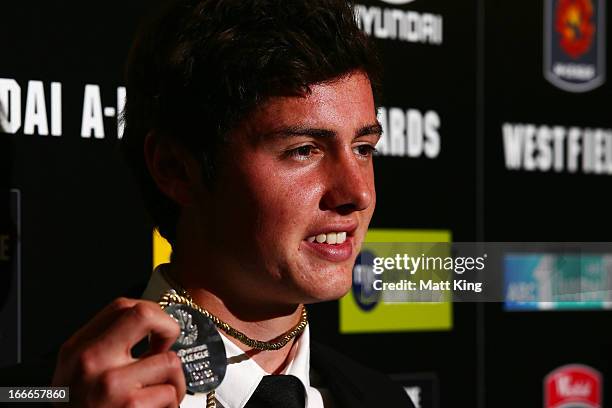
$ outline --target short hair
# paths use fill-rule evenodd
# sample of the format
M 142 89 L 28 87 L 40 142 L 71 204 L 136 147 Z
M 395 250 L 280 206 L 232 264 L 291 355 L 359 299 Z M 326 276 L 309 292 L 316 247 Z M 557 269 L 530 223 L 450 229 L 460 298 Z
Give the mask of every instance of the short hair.
M 128 93 L 123 117 L 125 126 L 122 147 L 140 185 L 145 205 L 161 235 L 173 245 L 180 211 L 178 205 L 160 191 L 149 173 L 144 160 L 144 139 L 149 132 L 154 131 L 181 144 L 201 163 L 207 184 L 214 186 L 215 153 L 230 131 L 258 106 L 271 97 L 285 95 L 307 95 L 312 85 L 336 80 L 356 70 L 362 70 L 369 78 L 376 100 L 380 90 L 380 64 L 371 42 L 357 25 L 352 5 L 345 0 L 181 0 L 170 3 L 161 14 L 141 29 L 131 50 L 126 72 Z

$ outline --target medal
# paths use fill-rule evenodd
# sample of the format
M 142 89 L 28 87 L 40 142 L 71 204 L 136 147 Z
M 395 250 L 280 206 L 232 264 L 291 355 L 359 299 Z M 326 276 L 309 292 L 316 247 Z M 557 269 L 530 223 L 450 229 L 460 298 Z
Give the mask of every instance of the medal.
M 224 345 L 215 325 L 208 317 L 189 305 L 189 301 L 178 295 L 175 290 L 171 290 L 165 294 L 159 302 L 162 309 L 176 321 L 180 328 L 180 335 L 171 347 L 177 354 L 181 361 L 186 383 L 187 390 L 196 393 L 209 393 L 218 387 L 225 376 L 227 365 L 227 359 Z

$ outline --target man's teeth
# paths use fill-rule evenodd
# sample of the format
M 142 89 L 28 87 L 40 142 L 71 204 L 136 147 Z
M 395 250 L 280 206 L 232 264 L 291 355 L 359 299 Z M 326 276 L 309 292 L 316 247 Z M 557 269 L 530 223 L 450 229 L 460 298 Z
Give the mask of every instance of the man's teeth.
M 332 244 L 341 244 L 346 241 L 347 232 L 331 232 L 326 234 L 321 234 L 314 236 L 308 237 L 307 240 L 308 242 L 312 242 Z

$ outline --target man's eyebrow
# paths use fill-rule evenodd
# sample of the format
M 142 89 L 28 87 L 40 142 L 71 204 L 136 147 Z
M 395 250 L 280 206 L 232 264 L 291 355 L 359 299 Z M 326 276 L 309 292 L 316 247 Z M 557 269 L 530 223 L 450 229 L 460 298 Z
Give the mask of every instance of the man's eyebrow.
M 335 136 L 336 132 L 326 129 L 306 127 L 307 126 L 285 126 L 274 131 L 270 133 L 271 136 L 280 137 L 304 136 L 308 136 L 320 138 L 330 138 Z
M 383 131 L 381 124 L 378 121 L 374 124 L 367 125 L 359 129 L 356 136 L 358 137 L 362 136 L 373 135 L 380 135 L 384 132 Z
M 276 137 L 308 136 L 318 138 L 332 138 L 336 136 L 337 132 L 328 129 L 307 127 L 303 126 L 287 126 L 275 130 L 268 135 Z M 378 135 L 382 134 L 382 126 L 377 121 L 376 123 L 364 126 L 358 129 L 355 136 L 358 137 L 370 135 Z

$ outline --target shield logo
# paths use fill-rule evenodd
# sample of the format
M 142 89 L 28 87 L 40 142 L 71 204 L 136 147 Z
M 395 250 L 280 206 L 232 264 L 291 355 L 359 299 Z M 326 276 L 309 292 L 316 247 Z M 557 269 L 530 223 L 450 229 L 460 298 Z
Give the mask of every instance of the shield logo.
M 605 0 L 545 0 L 544 19 L 544 76 L 550 83 L 563 90 L 570 92 L 586 92 L 601 86 L 605 81 L 606 58 L 605 29 Z

